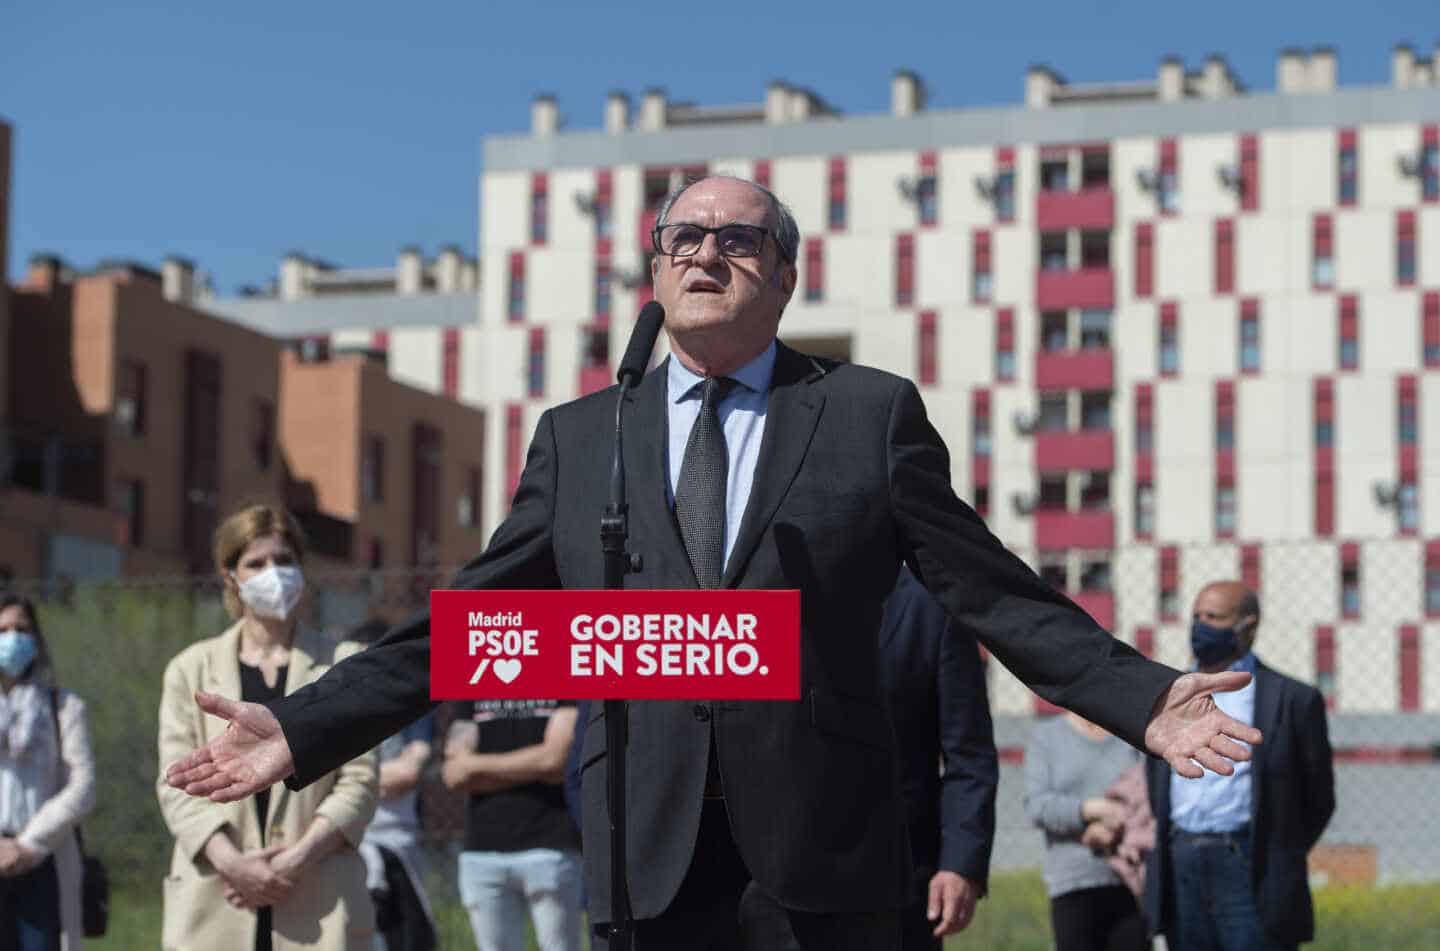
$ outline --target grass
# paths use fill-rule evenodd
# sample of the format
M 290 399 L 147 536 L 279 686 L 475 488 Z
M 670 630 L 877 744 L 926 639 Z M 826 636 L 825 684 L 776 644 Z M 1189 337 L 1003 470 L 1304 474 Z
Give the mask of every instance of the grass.
M 1440 946 L 1440 883 L 1369 888 L 1356 886 L 1332 887 L 1316 890 L 1317 940 L 1306 951 L 1432 951 Z M 981 902 L 975 921 L 966 931 L 946 941 L 945 951 L 1000 949 L 1008 951 L 1051 951 L 1048 899 L 1038 873 L 1024 872 L 997 875 L 992 879 L 990 896 Z M 160 946 L 160 901 L 158 890 L 146 892 L 127 891 L 116 894 L 111 907 L 111 932 L 106 937 L 86 944 L 101 951 L 153 951 Z M 436 895 L 435 907 L 444 949 L 474 948 L 463 906 L 451 895 Z

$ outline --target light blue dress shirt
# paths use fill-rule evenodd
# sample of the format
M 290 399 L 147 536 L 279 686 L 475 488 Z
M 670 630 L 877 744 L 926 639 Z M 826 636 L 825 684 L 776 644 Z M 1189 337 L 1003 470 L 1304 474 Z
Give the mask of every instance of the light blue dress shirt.
M 773 340 L 765 351 L 729 376 L 738 383 L 720 404 L 718 410 L 726 441 L 728 461 L 724 547 L 724 560 L 728 563 L 750 495 L 764 431 L 769 391 L 776 358 L 776 345 Z M 672 355 L 668 361 L 668 497 L 672 508 L 688 440 L 701 408 L 701 388 L 704 378 L 692 372 Z
M 1170 782 L 1171 805 L 1170 817 L 1173 824 L 1189 832 L 1227 832 L 1237 830 L 1251 821 L 1252 761 L 1234 762 L 1234 772 L 1228 777 L 1208 771 L 1199 779 L 1186 779 L 1172 772 Z M 1252 674 L 1252 681 L 1241 690 L 1214 694 L 1215 703 L 1226 714 L 1248 725 L 1254 725 L 1255 681 L 1256 660 L 1253 653 L 1248 652 L 1231 666 L 1229 670 L 1242 670 Z

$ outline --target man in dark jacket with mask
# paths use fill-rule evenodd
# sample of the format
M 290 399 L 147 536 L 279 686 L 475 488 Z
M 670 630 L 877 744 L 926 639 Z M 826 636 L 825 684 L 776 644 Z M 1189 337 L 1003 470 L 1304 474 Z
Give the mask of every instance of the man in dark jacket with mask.
M 1265 667 L 1252 652 L 1261 615 L 1258 597 L 1238 581 L 1208 584 L 1195 599 L 1190 642 L 1199 671 L 1245 670 L 1254 676 L 1246 688 L 1215 697 L 1226 713 L 1264 731 L 1265 742 L 1229 776 L 1210 775 L 1198 780 L 1182 779 L 1156 759 L 1148 764 L 1149 797 L 1157 824 L 1157 844 L 1149 858 L 1143 906 L 1153 930 L 1165 933 L 1170 951 L 1246 951 L 1291 948 L 1314 937 L 1314 919 L 1306 865 L 1307 853 L 1319 839 L 1335 807 L 1333 767 L 1323 698 L 1318 690 Z

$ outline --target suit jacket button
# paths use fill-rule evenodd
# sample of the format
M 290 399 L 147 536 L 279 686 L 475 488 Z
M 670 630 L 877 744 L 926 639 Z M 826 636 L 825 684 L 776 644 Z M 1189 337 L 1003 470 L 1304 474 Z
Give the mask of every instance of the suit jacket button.
M 693 709 L 693 714 L 696 720 L 703 722 L 708 722 L 711 718 L 711 711 L 707 706 L 700 704 L 696 704 Z

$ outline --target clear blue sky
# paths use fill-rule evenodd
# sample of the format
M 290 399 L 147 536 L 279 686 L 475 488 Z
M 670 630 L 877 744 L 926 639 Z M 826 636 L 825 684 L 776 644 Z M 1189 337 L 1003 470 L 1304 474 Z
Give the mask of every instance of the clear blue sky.
M 762 2 L 689 4 L 612 2 L 396 3 L 252 0 L 246 4 L 9 0 L 0 16 L 0 116 L 16 127 L 9 274 L 15 278 L 35 251 L 56 251 L 82 269 L 105 257 L 128 257 L 156 266 L 166 253 L 183 254 L 214 274 L 221 294 L 271 278 L 283 253 L 294 248 L 350 266 L 386 265 L 403 244 L 418 243 L 429 254 L 448 241 L 475 251 L 481 139 L 490 134 L 524 132 L 533 94 L 553 91 L 572 126 L 598 127 L 606 91 L 665 87 L 673 97 L 707 104 L 758 101 L 772 78 L 808 86 L 848 114 L 886 111 L 892 71 L 905 66 L 923 75 L 936 108 L 1017 103 L 1027 64 L 1044 62 L 1075 82 L 1150 78 L 1164 54 L 1177 54 L 1194 68 L 1211 52 L 1221 53 L 1251 89 L 1272 89 L 1279 48 L 1330 44 L 1339 50 L 1341 84 L 1388 84 L 1391 47 L 1406 41 L 1427 57 L 1440 39 L 1440 5 L 1434 0 L 1218 0 L 1181 4 L 1160 0 L 1099 0 L 918 3 Z

